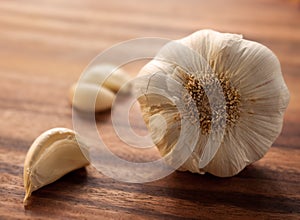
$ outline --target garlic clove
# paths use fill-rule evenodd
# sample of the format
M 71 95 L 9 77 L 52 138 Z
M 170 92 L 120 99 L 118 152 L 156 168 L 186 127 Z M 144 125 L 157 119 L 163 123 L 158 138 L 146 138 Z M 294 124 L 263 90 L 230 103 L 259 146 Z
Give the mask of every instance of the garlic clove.
M 99 85 L 115 92 L 117 92 L 122 88 L 121 92 L 129 92 L 131 88 L 131 84 L 127 82 L 131 81 L 131 77 L 122 69 L 110 64 L 102 64 L 100 65 L 94 66 L 86 71 L 82 78 L 82 82 Z
M 71 171 L 85 166 L 89 164 L 88 157 L 88 150 L 86 146 L 81 143 L 79 147 L 75 134 L 72 130 L 64 128 L 54 128 L 42 133 L 32 144 L 26 156 L 24 166 L 24 187 L 26 192 L 24 200 L 24 205 L 27 205 L 27 201 L 33 191 L 53 182 Z
M 110 109 L 115 98 L 115 94 L 109 90 L 103 87 L 98 87 L 100 86 L 93 84 L 81 83 L 79 84 L 74 84 L 70 89 L 70 101 L 75 108 L 82 111 L 89 112 L 94 112 L 104 111 Z

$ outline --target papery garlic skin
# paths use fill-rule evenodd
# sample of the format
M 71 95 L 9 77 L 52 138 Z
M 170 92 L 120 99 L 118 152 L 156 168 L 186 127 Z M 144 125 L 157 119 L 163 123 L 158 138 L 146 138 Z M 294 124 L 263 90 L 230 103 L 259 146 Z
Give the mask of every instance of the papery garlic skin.
M 24 203 L 25 207 L 32 192 L 40 188 L 57 180 L 69 172 L 85 166 L 89 164 L 89 156 L 88 147 L 81 142 L 83 141 L 78 141 L 78 137 L 74 131 L 66 128 L 54 128 L 44 132 L 38 137 L 36 139 L 30 147 L 26 155 L 24 166 L 24 171 L 23 173 L 25 193 Z
M 266 47 L 258 43 L 243 39 L 241 35 L 217 32 L 212 30 L 201 30 L 175 42 L 194 52 L 174 48 L 168 44 L 141 70 L 140 74 L 154 74 L 160 72 L 180 83 L 187 89 L 183 75 L 194 77 L 204 84 L 212 79 L 204 80 L 204 75 L 212 71 L 219 80 L 222 87 L 226 103 L 226 127 L 221 139 L 219 131 L 211 130 L 203 131 L 203 124 L 199 124 L 199 136 L 197 144 L 191 155 L 179 169 L 183 171 L 187 170 L 197 173 L 208 172 L 219 177 L 228 177 L 237 174 L 247 165 L 262 158 L 280 133 L 282 128 L 283 116 L 289 101 L 289 93 L 282 76 L 280 64 L 273 52 Z M 139 100 L 144 118 L 155 143 L 162 155 L 170 154 L 176 141 L 175 137 L 180 129 L 179 120 L 173 118 L 179 114 L 173 105 L 165 105 L 163 98 L 160 105 L 152 103 L 151 98 L 140 98 Z M 149 125 L 149 118 L 153 115 L 158 113 L 165 117 L 168 126 L 166 134 L 160 141 L 156 141 L 153 124 Z M 163 79 L 154 83 L 136 83 L 135 88 L 146 87 L 150 90 L 155 88 L 164 89 L 169 89 Z M 204 152 L 213 147 L 217 151 L 211 153 L 206 163 L 201 163 L 200 159 Z M 221 140 L 219 147 L 215 148 L 214 143 L 208 141 L 211 134 L 216 140 Z M 230 112 L 231 106 L 231 100 L 236 100 L 236 108 Z M 200 100 L 197 105 L 201 111 L 202 106 L 198 106 L 204 100 Z M 187 101 L 182 97 L 177 96 L 183 102 Z M 223 76 L 223 81 L 220 80 Z

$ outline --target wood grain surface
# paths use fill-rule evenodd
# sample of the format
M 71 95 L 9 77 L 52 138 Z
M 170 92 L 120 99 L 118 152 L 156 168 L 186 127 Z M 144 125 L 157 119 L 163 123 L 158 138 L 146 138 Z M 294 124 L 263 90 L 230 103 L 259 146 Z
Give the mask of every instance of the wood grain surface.
M 272 0 L 218 0 L 204 1 L 189 0 L 183 1 L 175 0 L 130 0 L 126 1 L 66 0 L 0 0 L 0 168 L 0 219 L 194 219 L 300 219 L 300 44 L 300 14 L 298 1 Z M 208 174 L 202 176 L 189 173 L 176 172 L 163 179 L 153 182 L 141 184 L 132 184 L 119 182 L 103 175 L 90 166 L 71 173 L 56 182 L 33 193 L 30 208 L 24 209 L 22 202 L 24 195 L 22 171 L 25 155 L 33 140 L 45 130 L 55 127 L 65 127 L 72 128 L 72 114 L 67 93 L 71 84 L 76 81 L 87 64 L 99 53 L 117 43 L 137 37 L 161 37 L 177 39 L 203 28 L 210 28 L 225 32 L 242 33 L 244 37 L 264 44 L 274 51 L 281 63 L 283 74 L 291 94 L 291 100 L 285 116 L 283 131 L 264 158 L 248 167 L 234 178 L 218 178 Z M 113 151 L 121 157 L 134 160 L 130 152 L 118 147 L 118 142 L 112 131 L 108 130 L 105 135 L 112 143 Z M 96 116 L 99 126 L 106 125 L 109 112 Z M 142 63 L 138 63 L 127 68 L 134 76 Z M 155 153 L 150 153 L 142 156 L 151 159 Z

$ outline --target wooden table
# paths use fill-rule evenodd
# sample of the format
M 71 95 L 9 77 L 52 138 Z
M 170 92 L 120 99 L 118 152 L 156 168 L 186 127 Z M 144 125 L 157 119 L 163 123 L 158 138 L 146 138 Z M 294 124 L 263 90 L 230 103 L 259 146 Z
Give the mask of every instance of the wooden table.
M 68 219 L 74 218 L 85 219 L 238 219 L 300 219 L 300 74 L 300 19 L 299 6 L 296 1 L 274 0 L 226 0 L 199 1 L 193 0 L 182 1 L 164 0 L 157 1 L 137 0 L 122 1 L 112 0 L 107 1 L 51 0 L 0 0 L 0 122 L 0 219 L 43 218 Z M 264 158 L 250 166 L 233 178 L 218 178 L 211 175 L 198 175 L 187 173 L 176 172 L 165 178 L 154 182 L 139 184 L 130 184 L 117 181 L 103 175 L 91 167 L 70 173 L 58 181 L 39 190 L 32 195 L 32 205 L 25 210 L 22 203 L 24 192 L 22 178 L 23 163 L 27 150 L 35 138 L 42 132 L 53 127 L 72 127 L 72 115 L 67 93 L 69 86 L 76 81 L 85 67 L 94 56 L 115 44 L 132 38 L 153 36 L 177 39 L 203 28 L 210 28 L 226 32 L 242 33 L 244 37 L 264 44 L 273 50 L 281 62 L 283 73 L 291 94 L 291 100 L 285 116 L 283 131 Z M 128 153 L 120 151 L 121 156 L 130 157 Z M 132 74 L 136 74 L 137 68 L 132 68 Z M 101 124 L 103 116 L 98 116 Z

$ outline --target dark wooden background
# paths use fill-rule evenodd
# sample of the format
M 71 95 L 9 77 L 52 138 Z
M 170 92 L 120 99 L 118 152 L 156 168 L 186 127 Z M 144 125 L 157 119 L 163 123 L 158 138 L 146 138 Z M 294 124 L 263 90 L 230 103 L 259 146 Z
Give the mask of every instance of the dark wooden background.
M 208 1 L 138 0 L 119 1 L 75 0 L 0 0 L 0 167 L 0 219 L 20 218 L 91 219 L 261 219 L 300 219 L 300 49 L 300 11 L 298 1 L 276 0 L 212 0 Z M 67 94 L 69 86 L 75 82 L 89 61 L 100 52 L 119 42 L 138 37 L 165 37 L 176 40 L 204 27 L 226 32 L 242 33 L 244 37 L 264 44 L 273 50 L 281 62 L 283 73 L 291 94 L 291 100 L 285 116 L 283 131 L 264 158 L 248 167 L 236 177 L 223 179 L 208 175 L 201 176 L 189 173 L 176 172 L 161 180 L 144 184 L 130 184 L 119 182 L 104 176 L 91 167 L 72 172 L 53 184 L 47 186 L 33 194 L 31 206 L 25 210 L 22 203 L 24 193 L 22 177 L 23 162 L 27 151 L 34 139 L 42 132 L 53 127 L 59 126 L 72 128 L 72 116 Z M 137 74 L 139 64 L 130 68 L 131 75 Z M 130 154 L 119 150 L 119 154 L 129 158 Z M 98 123 L 105 123 L 105 116 L 101 115 Z M 114 134 L 106 133 L 108 137 Z

